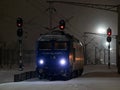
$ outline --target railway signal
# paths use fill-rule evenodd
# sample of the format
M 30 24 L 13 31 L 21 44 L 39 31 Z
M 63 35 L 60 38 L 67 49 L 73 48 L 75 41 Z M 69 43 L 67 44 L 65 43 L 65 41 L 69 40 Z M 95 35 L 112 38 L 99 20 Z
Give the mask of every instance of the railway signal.
M 109 42 L 108 49 L 108 66 L 110 69 L 110 45 L 112 32 L 111 28 L 108 28 L 107 31 L 107 42 Z
M 18 28 L 17 31 L 18 40 L 19 44 L 19 70 L 22 71 L 23 70 L 23 66 L 22 53 L 22 40 L 23 32 L 22 25 L 23 27 L 23 22 L 22 18 L 18 17 L 16 21 L 16 24 Z
M 111 28 L 108 28 L 107 31 L 107 42 L 111 42 L 112 38 L 111 40 L 112 31 Z
M 18 17 L 17 20 L 16 24 L 17 24 L 18 29 L 17 30 L 17 35 L 18 37 L 22 37 L 23 36 L 23 32 L 22 25 L 23 27 L 23 22 L 22 18 Z
M 108 28 L 107 31 L 107 35 L 110 36 L 111 36 L 112 32 L 111 28 Z
M 23 22 L 22 18 L 18 17 L 17 20 L 16 25 L 17 23 L 17 27 L 22 27 L 23 26 Z
M 111 42 L 111 37 L 108 36 L 107 38 L 107 42 Z
M 18 37 L 22 37 L 23 35 L 23 29 L 21 28 L 20 27 L 17 31 L 17 35 Z
M 62 30 L 66 29 L 65 28 L 65 21 L 63 19 L 59 21 L 59 28 Z

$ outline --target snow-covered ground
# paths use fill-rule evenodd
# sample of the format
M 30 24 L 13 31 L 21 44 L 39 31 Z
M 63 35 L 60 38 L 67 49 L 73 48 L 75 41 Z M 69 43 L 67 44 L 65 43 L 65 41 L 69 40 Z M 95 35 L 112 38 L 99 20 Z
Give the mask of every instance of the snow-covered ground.
M 36 78 L 20 82 L 11 82 L 13 81 L 12 78 L 13 78 L 12 75 L 17 71 L 12 70 L 8 71 L 8 72 L 4 70 L 5 71 L 0 71 L 0 82 L 1 82 L 0 86 L 0 90 L 28 90 L 26 89 L 31 90 L 63 90 L 61 89 L 68 90 L 120 90 L 120 76 L 118 73 L 117 75 L 117 70 L 115 66 L 112 66 L 111 69 L 108 69 L 108 67 L 103 65 L 102 66 L 100 65 L 89 65 L 85 66 L 85 69 L 83 75 L 81 77 L 72 79 L 67 81 L 59 81 L 61 80 L 56 81 L 40 80 Z M 4 82 L 8 82 L 7 83 L 2 83 Z M 17 72 L 18 73 L 18 70 Z M 8 78 L 8 81 L 7 80 Z M 3 82 L 2 81 L 3 79 Z
M 26 67 L 25 68 L 23 71 L 19 71 L 19 68 L 18 70 L 17 66 L 13 69 L 14 68 L 10 69 L 11 68 L 0 69 L 0 83 L 2 83 L 13 82 L 14 80 L 14 74 L 17 74 L 22 73 L 26 71 L 34 71 L 36 69 L 32 68 L 28 68 L 32 66 Z M 1 90 L 1 89 L 0 88 L 0 90 Z
M 20 82 L 14 83 L 15 82 L 10 83 L 6 83 L 0 84 L 0 90 L 120 90 L 120 78 L 84 78 L 80 77 L 82 78 L 77 78 L 67 81 L 48 81 L 42 80 L 44 81 L 40 81 L 37 79 L 32 79 L 34 80 Z

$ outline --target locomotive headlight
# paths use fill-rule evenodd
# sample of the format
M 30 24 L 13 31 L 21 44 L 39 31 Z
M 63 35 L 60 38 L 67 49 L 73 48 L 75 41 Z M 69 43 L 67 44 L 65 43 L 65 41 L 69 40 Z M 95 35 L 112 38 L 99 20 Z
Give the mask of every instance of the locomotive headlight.
M 44 60 L 42 59 L 40 59 L 39 62 L 40 65 L 43 65 L 44 64 Z
M 66 61 L 63 57 L 60 61 L 61 66 L 62 65 L 65 65 L 66 63 Z

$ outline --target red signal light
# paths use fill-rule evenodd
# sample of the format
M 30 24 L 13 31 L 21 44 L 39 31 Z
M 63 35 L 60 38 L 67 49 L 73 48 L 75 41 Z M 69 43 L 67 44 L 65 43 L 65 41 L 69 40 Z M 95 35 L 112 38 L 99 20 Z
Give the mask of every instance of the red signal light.
M 110 36 L 111 34 L 111 32 L 108 32 L 107 35 Z
M 62 30 L 64 29 L 64 26 L 62 26 L 58 27 Z
M 65 21 L 64 20 L 60 20 L 59 23 L 59 27 L 61 30 L 65 29 Z
M 22 18 L 18 17 L 17 20 L 16 24 L 17 22 L 17 27 L 22 27 L 23 23 L 23 22 Z
M 107 35 L 107 41 L 110 42 L 111 42 L 112 38 L 111 39 L 112 32 L 111 28 L 109 28 L 107 29 L 107 33 L 108 37 Z
M 107 35 L 110 36 L 111 36 L 112 32 L 112 31 L 109 27 L 107 30 Z
M 19 23 L 17 23 L 17 26 L 19 27 L 23 26 Z

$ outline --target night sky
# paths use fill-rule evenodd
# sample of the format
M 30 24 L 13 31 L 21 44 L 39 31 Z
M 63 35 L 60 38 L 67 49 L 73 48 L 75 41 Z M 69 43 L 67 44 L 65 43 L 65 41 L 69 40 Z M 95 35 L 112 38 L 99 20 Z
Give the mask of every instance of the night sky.
M 23 28 L 24 32 L 23 39 L 23 48 L 26 49 L 32 50 L 35 49 L 35 43 L 38 38 L 39 38 L 40 34 L 47 32 L 48 30 L 44 28 L 49 28 L 49 10 L 48 12 L 49 4 L 45 2 L 47 1 L 45 0 L 0 0 L 0 19 L 1 17 L 0 24 L 0 42 L 6 44 L 6 48 L 9 49 L 14 49 L 18 47 L 18 38 L 16 32 L 17 32 L 16 19 L 18 17 L 22 17 L 24 21 Z M 53 27 L 57 26 L 60 19 L 67 19 L 70 21 L 66 22 L 66 28 L 65 30 L 66 32 L 71 34 L 78 38 L 79 40 L 84 41 L 83 38 L 83 33 L 86 32 L 91 32 L 98 33 L 97 29 L 102 26 L 105 30 L 106 29 L 110 26 L 113 31 L 113 35 L 115 35 L 117 34 L 118 20 L 117 16 L 118 17 L 117 13 L 108 11 L 95 9 L 91 8 L 83 7 L 79 6 L 69 5 L 57 3 L 58 4 L 53 4 L 53 7 L 57 10 L 53 12 L 52 17 L 52 27 Z M 117 5 L 120 4 L 120 0 L 65 0 L 63 1 L 68 1 L 84 3 L 103 4 Z M 95 37 L 94 41 L 93 41 L 89 47 L 93 48 L 93 46 L 102 47 L 106 48 L 104 45 L 105 40 L 106 42 L 106 38 L 92 35 L 89 35 L 87 39 L 88 42 L 91 38 Z M 113 52 L 115 52 L 115 45 L 114 47 L 115 39 L 114 41 L 113 39 L 111 44 L 113 49 Z

